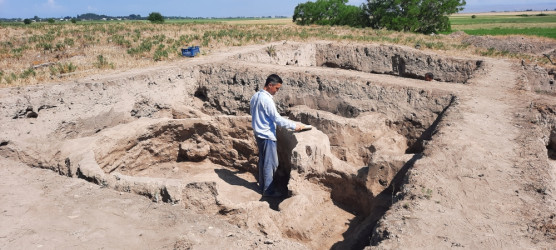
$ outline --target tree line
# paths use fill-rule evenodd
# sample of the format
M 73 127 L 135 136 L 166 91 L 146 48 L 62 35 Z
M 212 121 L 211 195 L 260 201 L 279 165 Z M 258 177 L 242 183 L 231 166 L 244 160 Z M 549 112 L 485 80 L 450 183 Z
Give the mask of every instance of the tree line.
M 348 0 L 317 0 L 313 2 L 310 1 L 297 5 L 294 11 L 293 18 L 293 22 L 299 25 L 308 25 L 312 24 L 323 25 L 345 25 L 353 27 L 370 27 L 376 29 L 381 29 L 385 28 L 390 30 L 416 32 L 419 33 L 434 33 L 447 31 L 451 30 L 448 15 L 456 13 L 462 10 L 466 3 L 465 0 L 370 0 L 358 7 L 356 6 L 347 5 Z

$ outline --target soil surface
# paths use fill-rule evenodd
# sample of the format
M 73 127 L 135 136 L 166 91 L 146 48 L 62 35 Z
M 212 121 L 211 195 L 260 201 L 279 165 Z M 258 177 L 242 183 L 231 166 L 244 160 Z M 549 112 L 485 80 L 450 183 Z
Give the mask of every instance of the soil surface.
M 275 44 L 277 56 L 267 55 L 268 45 L 243 47 L 213 55 L 157 67 L 88 78 L 68 83 L 2 89 L 0 93 L 0 177 L 0 249 L 89 249 L 93 248 L 140 249 L 428 249 L 458 247 L 488 249 L 549 249 L 556 245 L 556 101 L 551 84 L 542 92 L 523 89 L 521 80 L 529 74 L 521 62 L 487 58 L 455 58 L 405 47 L 351 44 Z M 286 80 L 283 89 L 275 98 L 280 112 L 296 121 L 314 125 L 314 130 L 304 132 L 279 131 L 281 166 L 277 178 L 283 178 L 289 195 L 278 200 L 261 198 L 256 185 L 256 150 L 246 106 L 250 97 L 270 73 L 278 73 Z M 453 75 L 436 73 L 439 78 L 429 82 L 422 80 L 421 66 L 434 71 L 449 68 Z M 372 51 L 387 51 L 393 55 L 376 66 Z M 328 47 L 346 50 L 328 55 L 318 53 Z
M 303 249 L 302 245 L 287 240 L 270 238 L 260 234 L 253 234 L 212 216 L 203 215 L 186 210 L 181 206 L 153 202 L 143 196 L 112 190 L 80 179 L 63 177 L 49 170 L 35 168 L 0 157 L 0 174 L 3 180 L 0 188 L 2 225 L 0 227 L 0 248 L 5 249 L 192 249 Z
M 447 122 L 425 152 L 426 158 L 417 162 L 407 177 L 409 185 L 404 186 L 402 197 L 380 222 L 380 234 L 386 235 L 378 245 L 378 249 L 403 248 L 448 248 L 453 247 L 506 249 L 511 248 L 551 248 L 556 238 L 554 233 L 556 205 L 553 194 L 555 173 L 554 160 L 542 161 L 536 160 L 547 156 L 541 140 L 542 136 L 532 123 L 536 123 L 531 106 L 536 102 L 554 103 L 554 97 L 532 96 L 528 93 L 516 91 L 515 84 L 517 75 L 511 62 L 500 60 L 488 60 L 489 67 L 484 74 L 476 76 L 471 84 L 463 89 L 458 89 L 459 103 L 445 118 Z

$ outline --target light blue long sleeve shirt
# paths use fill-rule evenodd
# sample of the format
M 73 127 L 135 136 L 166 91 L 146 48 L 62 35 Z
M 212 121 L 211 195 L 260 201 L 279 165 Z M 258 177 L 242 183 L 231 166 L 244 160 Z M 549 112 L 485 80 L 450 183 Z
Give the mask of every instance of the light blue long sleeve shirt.
M 255 136 L 264 139 L 268 139 L 276 141 L 276 125 L 289 129 L 295 129 L 296 125 L 295 123 L 280 116 L 276 108 L 272 95 L 268 92 L 263 89 L 259 91 L 253 95 L 250 101 L 250 111 L 252 118 L 252 126 L 254 130 Z

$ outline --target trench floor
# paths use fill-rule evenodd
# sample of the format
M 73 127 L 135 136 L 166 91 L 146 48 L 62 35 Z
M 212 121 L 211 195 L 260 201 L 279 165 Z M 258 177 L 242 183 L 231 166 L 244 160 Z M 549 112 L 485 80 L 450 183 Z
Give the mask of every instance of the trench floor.
M 220 209 L 239 211 L 231 213 L 222 213 L 222 217 L 233 224 L 237 223 L 240 227 L 245 225 L 255 233 L 261 233 L 270 237 L 285 238 L 297 241 L 313 249 L 330 248 L 335 244 L 344 240 L 344 234 L 357 220 L 356 215 L 346 211 L 333 202 L 330 197 L 330 190 L 321 185 L 303 180 L 291 180 L 289 185 L 290 195 L 282 198 L 264 198 L 259 194 L 257 182 L 255 176 L 251 173 L 221 166 L 207 160 L 200 162 L 175 162 L 159 164 L 131 174 L 137 176 L 156 178 L 179 179 L 184 183 L 199 182 L 214 182 L 216 185 L 218 205 Z

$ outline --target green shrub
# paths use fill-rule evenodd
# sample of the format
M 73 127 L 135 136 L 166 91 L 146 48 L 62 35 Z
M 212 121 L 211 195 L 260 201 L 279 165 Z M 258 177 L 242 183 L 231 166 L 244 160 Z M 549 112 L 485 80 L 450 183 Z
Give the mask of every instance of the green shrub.
M 475 15 L 472 15 L 471 18 L 474 19 L 478 16 Z
M 128 39 L 127 41 L 123 35 L 114 35 L 108 39 L 118 45 L 123 46 L 127 48 L 129 48 L 131 47 L 131 43 Z
M 139 41 L 139 40 L 141 37 L 141 31 L 139 29 L 135 29 L 134 32 L 133 36 L 131 37 L 133 37 L 133 41 L 135 42 Z
M 166 47 L 162 44 L 160 44 L 158 48 L 155 51 L 153 56 L 153 60 L 156 61 L 160 61 L 164 58 L 168 58 L 168 54 L 167 50 L 163 49 Z
M 32 20 L 30 19 L 24 19 L 24 24 L 28 25 L 32 23 Z
M 62 43 L 57 43 L 56 45 L 56 49 L 54 50 L 59 51 L 63 51 L 65 49 L 65 45 Z
M 68 63 L 62 63 L 58 62 L 58 63 L 49 67 L 51 75 L 57 75 L 62 74 L 71 73 L 76 71 L 77 67 L 70 62 Z
M 160 13 L 156 12 L 151 12 L 153 13 L 150 13 L 147 19 L 148 20 L 152 23 L 164 23 L 164 18 Z
M 141 44 L 136 48 L 131 48 L 127 50 L 127 53 L 131 55 L 137 55 L 142 54 L 146 52 L 150 52 L 151 49 L 153 44 L 152 43 L 149 39 L 146 40 L 141 42 Z
M 74 44 L 74 40 L 71 38 L 65 38 L 64 40 L 64 44 L 66 44 L 68 46 L 73 46 Z
M 496 54 L 496 49 L 494 48 L 489 48 L 488 50 L 480 53 L 483 56 L 492 56 Z
M 36 74 L 36 73 L 33 68 L 28 68 L 28 69 L 22 72 L 19 76 L 21 79 L 25 79 L 31 76 L 35 76 Z
M 37 49 L 43 49 L 45 51 L 52 51 L 53 47 L 53 45 L 49 43 L 43 42 L 42 43 L 38 43 L 36 46 Z
M 10 75 L 5 77 L 4 79 L 6 80 L 7 84 L 10 84 L 18 79 L 18 77 L 15 73 L 11 72 L 13 73 L 10 73 Z
M 113 70 L 114 66 L 113 63 L 109 63 L 107 59 L 102 55 L 98 55 L 97 57 L 97 61 L 94 63 L 95 67 L 100 68 L 98 69 L 108 68 L 112 68 Z
M 158 44 L 163 42 L 166 38 L 167 37 L 163 34 L 159 35 L 155 35 L 152 37 L 153 41 L 154 44 Z
M 275 57 L 277 55 L 276 53 L 276 49 L 274 45 L 270 45 L 270 46 L 266 48 L 266 50 L 267 54 L 271 57 Z
M 12 53 L 15 58 L 19 59 L 23 56 L 23 52 L 25 49 L 25 47 L 19 47 L 21 48 L 16 48 L 11 50 Z
M 56 21 L 52 18 L 50 18 L 46 21 L 50 24 L 56 23 L 54 22 Z

